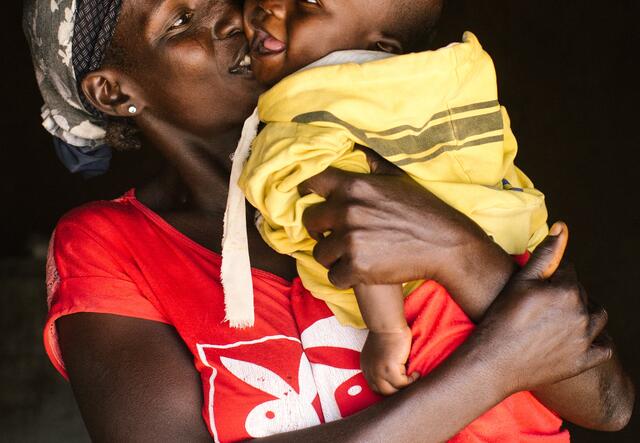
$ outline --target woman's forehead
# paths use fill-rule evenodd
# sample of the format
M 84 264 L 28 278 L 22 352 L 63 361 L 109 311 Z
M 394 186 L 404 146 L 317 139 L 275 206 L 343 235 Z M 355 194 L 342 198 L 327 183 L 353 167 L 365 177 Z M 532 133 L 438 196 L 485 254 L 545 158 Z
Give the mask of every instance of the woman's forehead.
M 121 30 L 119 30 L 121 36 L 126 36 L 135 35 L 138 41 L 142 35 L 148 39 L 152 39 L 166 27 L 168 20 L 173 19 L 178 15 L 186 10 L 197 10 L 204 7 L 211 8 L 212 3 L 221 5 L 232 2 L 229 0 L 123 0 L 123 4 L 120 21 L 118 25 Z

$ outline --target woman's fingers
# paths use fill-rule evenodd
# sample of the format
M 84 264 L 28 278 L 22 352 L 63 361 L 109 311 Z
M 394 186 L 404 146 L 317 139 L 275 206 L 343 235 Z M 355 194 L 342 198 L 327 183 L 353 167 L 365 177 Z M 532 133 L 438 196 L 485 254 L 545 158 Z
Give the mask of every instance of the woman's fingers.
M 348 173 L 332 167 L 330 167 L 316 176 L 310 178 L 298 185 L 298 192 L 303 196 L 312 193 L 319 195 L 326 198 L 332 194 L 336 189 L 340 189 L 344 178 Z
M 320 239 L 314 248 L 313 255 L 315 260 L 326 268 L 329 269 L 346 253 L 346 244 L 341 237 L 335 234 L 330 235 Z
M 331 283 L 338 289 L 346 289 L 351 288 L 361 283 L 358 277 L 354 273 L 351 260 L 348 255 L 345 254 L 333 263 L 329 270 L 328 277 Z
M 608 361 L 612 358 L 613 354 L 613 346 L 609 343 L 605 344 L 596 344 L 592 345 L 586 353 L 582 369 L 580 373 L 596 367 Z
M 607 311 L 603 308 L 599 308 L 598 310 L 590 314 L 588 330 L 588 334 L 591 344 L 603 333 L 608 321 L 608 315 Z
M 372 174 L 393 175 L 405 175 L 405 172 L 401 169 L 388 161 L 371 149 L 360 146 L 356 148 L 362 150 L 365 154 Z
M 540 277 L 542 279 L 547 279 L 557 270 L 561 262 L 567 247 L 569 236 L 568 226 L 563 222 L 557 222 L 550 228 L 550 234 L 555 236 L 555 244 L 553 248 L 553 253 L 550 258 L 550 261 L 547 268 L 542 270 Z
M 311 237 L 318 241 L 324 238 L 324 232 L 332 231 L 335 227 L 339 213 L 337 208 L 333 205 L 327 202 L 324 202 L 311 206 L 304 211 L 302 218 L 303 224 Z
M 561 263 L 568 241 L 568 227 L 562 222 L 557 222 L 552 227 L 550 231 L 550 235 L 539 245 L 533 253 L 529 261 L 522 270 L 522 277 L 533 280 L 540 280 L 547 279 L 555 273 Z
M 570 282 L 574 285 L 578 286 L 578 278 L 574 263 L 566 261 L 562 261 L 553 275 L 550 276 L 547 280 L 554 282 L 563 282 L 561 281 Z

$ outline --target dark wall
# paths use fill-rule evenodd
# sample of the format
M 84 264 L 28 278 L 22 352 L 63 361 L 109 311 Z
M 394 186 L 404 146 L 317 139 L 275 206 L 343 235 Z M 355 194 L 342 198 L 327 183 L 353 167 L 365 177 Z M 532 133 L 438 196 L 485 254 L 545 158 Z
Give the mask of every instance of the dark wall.
M 629 0 L 593 1 L 563 0 L 524 1 L 510 0 L 450 0 L 439 38 L 442 43 L 458 39 L 464 29 L 473 30 L 496 62 L 502 100 L 509 110 L 513 127 L 520 144 L 519 164 L 546 194 L 552 220 L 562 219 L 568 222 L 572 237 L 569 253 L 586 287 L 610 312 L 610 328 L 619 345 L 621 354 L 635 376 L 640 375 L 640 359 L 638 355 L 640 294 L 636 252 L 640 246 L 640 200 L 635 193 L 638 171 L 636 152 L 640 149 L 636 60 L 639 54 L 636 22 L 639 10 L 637 2 Z M 4 104 L 0 124 L 1 139 L 0 190 L 5 209 L 1 218 L 0 253 L 3 257 L 27 255 L 48 236 L 57 218 L 67 210 L 85 201 L 113 197 L 153 173 L 156 164 L 146 152 L 117 154 L 111 173 L 89 182 L 67 174 L 55 157 L 48 137 L 40 125 L 38 109 L 41 105 L 19 25 L 19 2 L 11 1 L 4 6 L 11 11 L 1 30 L 3 50 L 0 54 L 2 77 L 0 84 Z M 625 432 L 612 435 L 575 431 L 575 442 L 640 442 L 640 426 L 635 419 Z M 8 300 L 8 294 L 2 294 L 2 301 Z

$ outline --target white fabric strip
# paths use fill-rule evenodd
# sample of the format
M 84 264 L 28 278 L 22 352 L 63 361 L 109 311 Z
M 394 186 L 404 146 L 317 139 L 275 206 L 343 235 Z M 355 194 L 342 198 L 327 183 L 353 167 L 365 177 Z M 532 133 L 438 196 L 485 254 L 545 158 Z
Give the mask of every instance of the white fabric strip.
M 252 327 L 255 321 L 254 304 L 254 299 L 246 222 L 246 210 L 245 195 L 238 185 L 238 181 L 251 150 L 251 145 L 257 134 L 257 129 L 260 122 L 257 107 L 251 116 L 245 121 L 239 143 L 233 157 L 227 204 L 224 220 L 224 231 L 222 245 L 222 254 L 221 277 L 225 299 L 226 320 L 232 328 Z M 337 51 L 313 63 L 301 70 L 322 66 L 342 64 L 351 62 L 364 63 L 386 58 L 393 55 L 377 51 Z
M 251 116 L 245 121 L 239 143 L 233 157 L 228 196 L 224 220 L 224 230 L 222 244 L 222 254 L 221 277 L 225 299 L 225 319 L 231 327 L 236 328 L 252 327 L 255 321 L 254 308 L 254 300 L 246 221 L 246 209 L 245 196 L 238 183 L 244 165 L 250 154 L 251 145 L 256 136 L 259 123 L 257 107 Z

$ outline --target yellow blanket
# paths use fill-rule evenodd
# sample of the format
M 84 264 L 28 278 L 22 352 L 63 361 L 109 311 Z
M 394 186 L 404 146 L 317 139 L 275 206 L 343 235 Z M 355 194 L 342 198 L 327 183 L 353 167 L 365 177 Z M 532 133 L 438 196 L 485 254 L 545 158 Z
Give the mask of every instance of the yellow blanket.
M 299 196 L 296 186 L 330 166 L 356 172 L 369 173 L 365 155 L 354 147 L 359 144 L 370 148 L 405 171 L 416 181 L 450 205 L 470 217 L 508 253 L 519 254 L 534 248 L 547 234 L 547 214 L 543 196 L 514 164 L 517 148 L 506 111 L 498 102 L 496 78 L 493 62 L 472 33 L 466 33 L 461 43 L 437 50 L 398 56 L 362 64 L 351 63 L 313 68 L 288 77 L 260 97 L 258 106 L 259 118 L 267 124 L 254 141 L 251 154 L 243 170 L 239 183 L 247 198 L 262 214 L 264 220 L 258 225 L 264 240 L 276 251 L 296 257 L 299 274 L 306 288 L 328 305 L 343 324 L 364 327 L 353 292 L 338 290 L 328 282 L 327 270 L 313 259 L 312 252 L 315 242 L 307 233 L 301 221 L 305 208 L 324 200 L 316 195 Z

